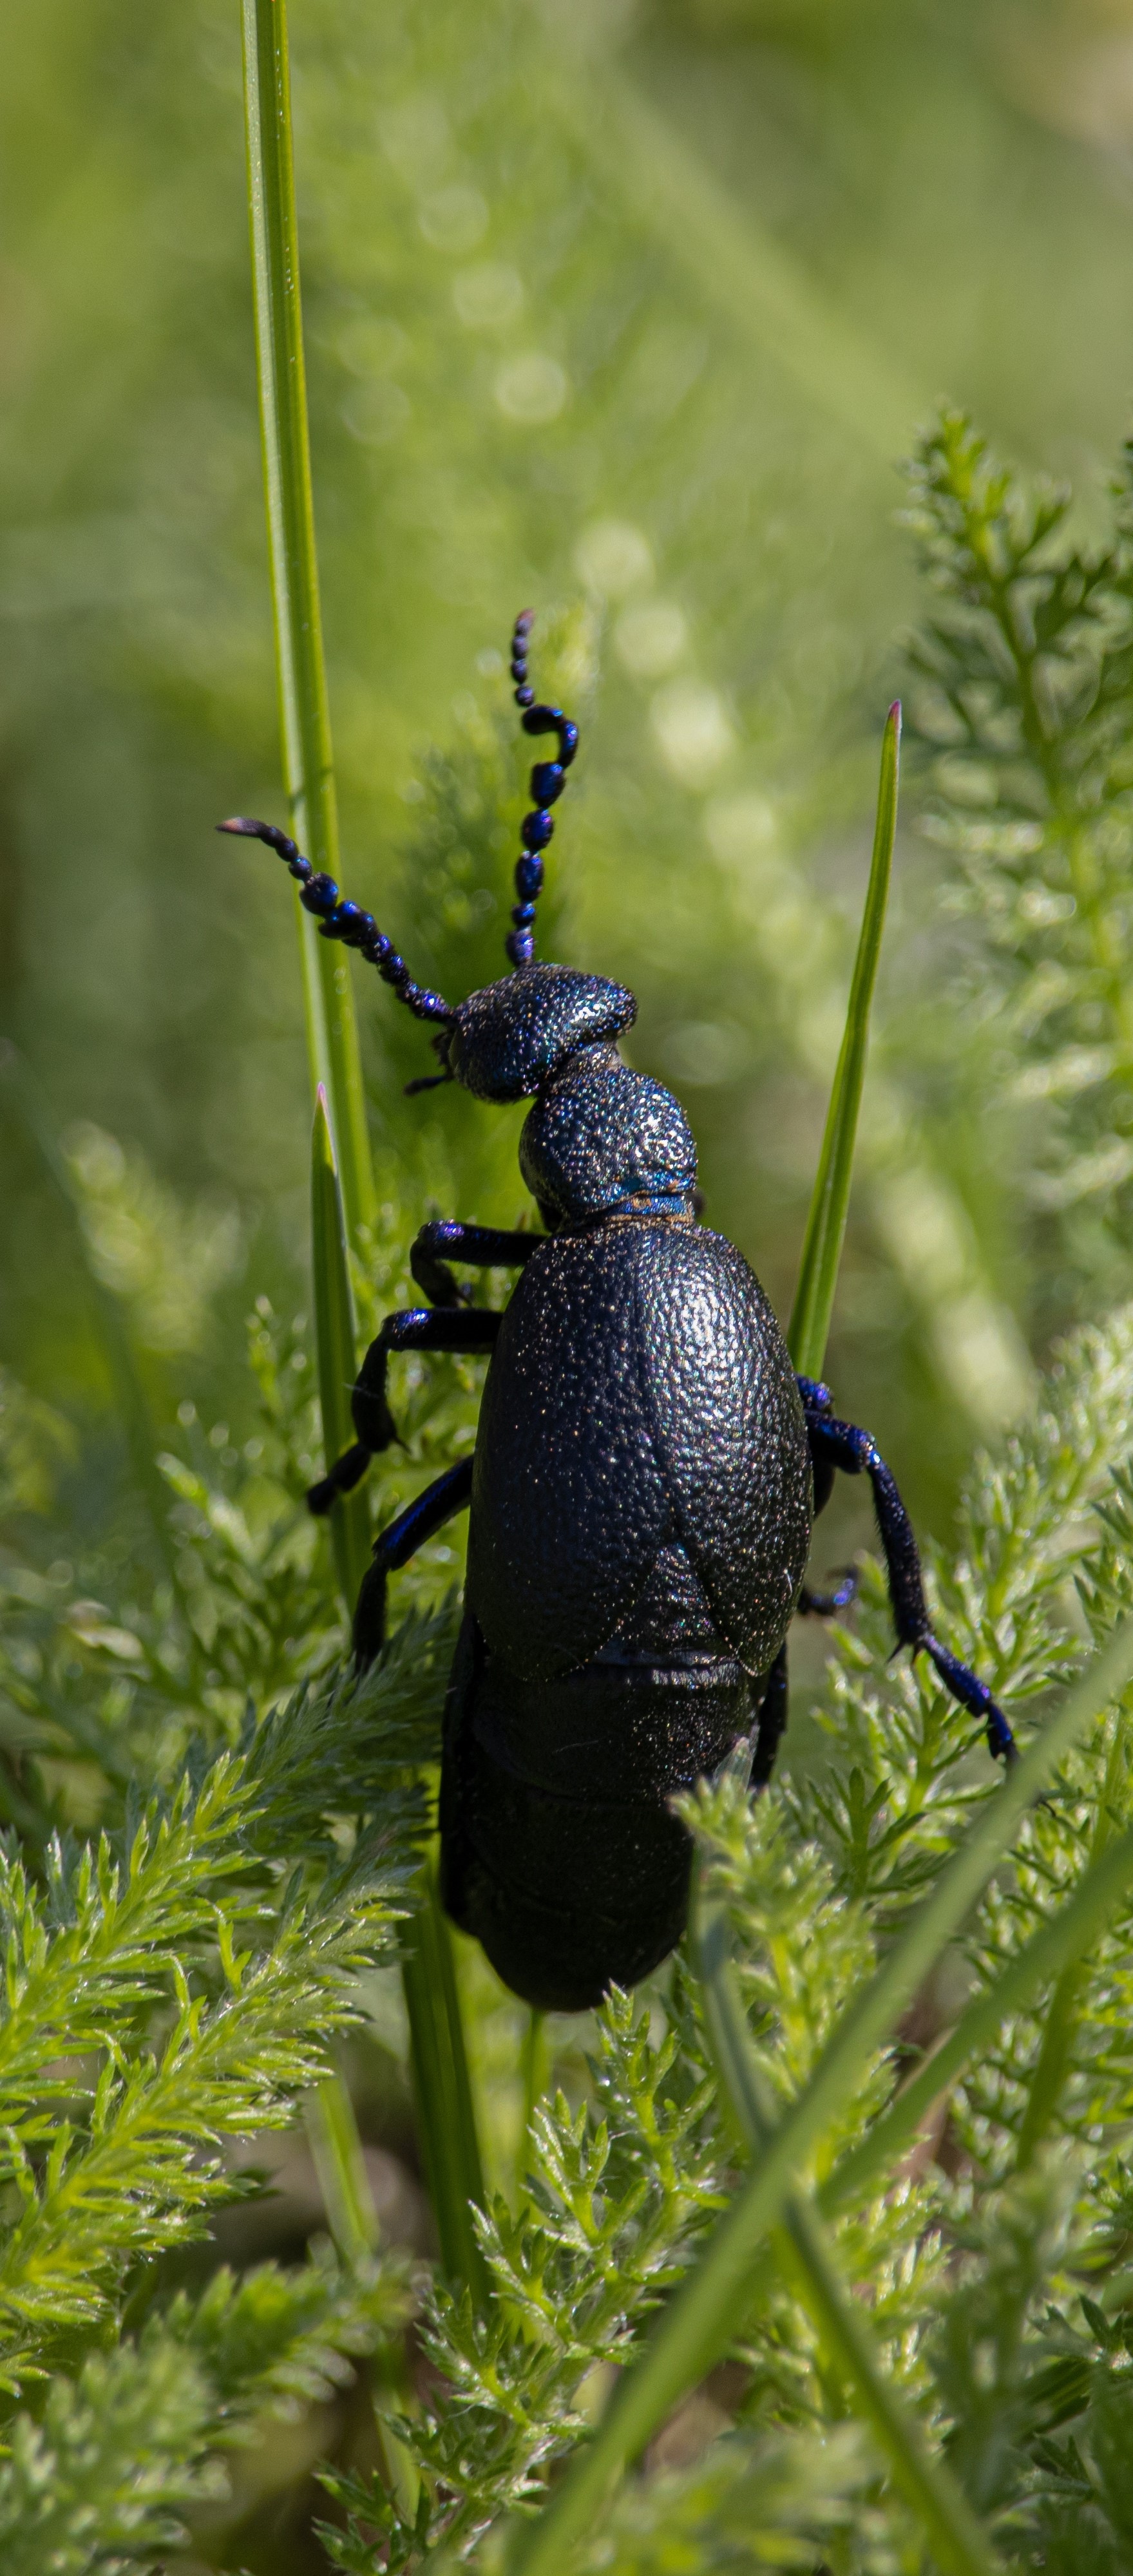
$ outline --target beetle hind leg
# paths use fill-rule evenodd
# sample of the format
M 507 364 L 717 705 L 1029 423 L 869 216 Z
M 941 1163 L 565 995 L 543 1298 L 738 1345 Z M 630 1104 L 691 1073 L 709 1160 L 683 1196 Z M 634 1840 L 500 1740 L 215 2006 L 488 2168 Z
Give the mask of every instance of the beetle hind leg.
M 799 1383 L 815 1469 L 828 1477 L 833 1469 L 869 1476 L 885 1564 L 898 1647 L 926 1653 L 949 1692 L 969 1713 L 983 1721 L 990 1754 L 1008 1763 L 1016 1757 L 1017 1749 L 1010 1725 L 986 1684 L 937 1639 L 930 1624 L 915 1534 L 894 1478 L 868 1431 L 835 1418 L 829 1389 L 802 1378 Z

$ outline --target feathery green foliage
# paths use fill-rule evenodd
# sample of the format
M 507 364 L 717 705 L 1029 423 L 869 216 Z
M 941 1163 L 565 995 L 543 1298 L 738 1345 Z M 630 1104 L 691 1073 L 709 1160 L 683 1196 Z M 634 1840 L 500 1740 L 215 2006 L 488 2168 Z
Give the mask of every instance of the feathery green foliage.
M 1133 1145 L 1133 1036 L 1128 886 L 1133 840 L 1133 450 L 1126 446 L 1109 492 L 1104 534 L 1086 531 L 1069 487 L 1014 472 L 998 460 L 965 414 L 947 410 L 925 436 L 913 461 L 908 512 L 939 607 L 912 645 L 914 728 L 932 753 L 929 831 L 956 855 L 952 905 L 979 925 L 983 937 L 970 951 L 971 994 L 993 1078 L 1022 1153 L 1032 1217 L 1063 1238 L 1063 1259 L 1116 1277 L 1116 1252 L 1128 1248 Z

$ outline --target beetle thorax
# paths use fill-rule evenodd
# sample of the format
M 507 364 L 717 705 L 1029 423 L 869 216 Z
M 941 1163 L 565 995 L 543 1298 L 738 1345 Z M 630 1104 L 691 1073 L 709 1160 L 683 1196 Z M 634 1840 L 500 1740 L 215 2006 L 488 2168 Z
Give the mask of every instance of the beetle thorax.
M 542 1090 L 523 1128 L 519 1151 L 520 1168 L 550 1230 L 622 1212 L 692 1213 L 697 1156 L 691 1131 L 677 1101 L 661 1084 L 623 1064 L 615 1044 L 605 1043 L 576 1050 Z

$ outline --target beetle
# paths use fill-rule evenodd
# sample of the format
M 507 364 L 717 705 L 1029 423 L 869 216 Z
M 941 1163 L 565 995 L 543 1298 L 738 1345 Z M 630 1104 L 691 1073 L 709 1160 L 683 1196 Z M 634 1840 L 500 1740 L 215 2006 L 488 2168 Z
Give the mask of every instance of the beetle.
M 307 1498 L 323 1515 L 397 1435 L 385 1388 L 389 1359 L 400 1351 L 490 1353 L 473 1456 L 444 1472 L 378 1535 L 355 1610 L 354 1655 L 365 1668 L 383 1645 L 387 1578 L 456 1513 L 471 1508 L 464 1612 L 445 1704 L 439 1812 L 442 1898 L 452 1921 L 478 1938 L 504 1983 L 534 2007 L 575 2012 L 650 1974 L 681 1938 L 687 1906 L 691 1844 L 670 1802 L 750 1735 L 754 1792 L 767 1785 L 787 1718 L 787 1631 L 794 1612 L 827 1614 L 851 1597 L 852 1581 L 821 1597 L 803 1584 L 812 1531 L 839 1470 L 870 1480 L 899 1649 L 926 1654 L 959 1704 L 984 1722 L 990 1754 L 1010 1761 L 1014 1737 L 989 1688 L 932 1633 L 913 1530 L 892 1474 L 868 1432 L 838 1417 L 826 1386 L 795 1374 L 769 1301 L 739 1250 L 699 1221 L 694 1138 L 676 1098 L 618 1053 L 637 1006 L 622 984 L 534 958 L 534 920 L 557 803 L 577 750 L 578 729 L 560 708 L 538 702 L 527 673 L 531 611 L 514 625 L 509 666 L 525 733 L 555 736 L 555 756 L 532 767 L 504 978 L 454 1006 L 416 982 L 387 937 L 277 826 L 237 816 L 217 828 L 262 840 L 284 859 L 323 935 L 355 946 L 432 1036 L 441 1071 L 407 1086 L 413 1093 L 453 1079 L 483 1102 L 531 1101 L 518 1153 L 545 1232 L 506 1232 L 449 1219 L 422 1226 L 409 1257 L 426 1304 L 387 1316 L 364 1358 L 351 1401 L 357 1440 Z M 451 1264 L 516 1268 L 519 1281 L 502 1312 L 468 1307 Z

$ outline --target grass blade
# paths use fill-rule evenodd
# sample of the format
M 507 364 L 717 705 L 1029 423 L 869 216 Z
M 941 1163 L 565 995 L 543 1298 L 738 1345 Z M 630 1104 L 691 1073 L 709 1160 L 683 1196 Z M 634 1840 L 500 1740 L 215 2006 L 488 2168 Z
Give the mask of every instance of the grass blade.
M 312 1266 L 316 1347 L 326 1469 L 356 1438 L 349 1398 L 356 1376 L 355 1326 L 346 1243 L 344 1213 L 326 1093 L 319 1084 L 312 1132 L 311 1193 Z M 370 1559 L 369 1511 L 363 1489 L 336 1498 L 329 1515 L 330 1533 L 340 1587 L 350 1618 Z
M 313 514 L 293 169 L 286 0 L 242 0 L 246 134 L 258 385 L 285 783 L 294 834 L 317 869 L 338 875 L 338 830 Z M 373 1218 L 376 1208 L 349 962 L 344 949 L 324 940 L 295 896 L 301 944 L 308 1046 L 313 1088 L 322 1082 L 330 1102 L 341 1159 L 343 1196 L 351 1242 Z
M 699 2260 L 661 2318 L 644 2353 L 620 2380 L 590 2445 L 578 2455 L 539 2519 L 515 2536 L 508 2576 L 549 2576 L 566 2565 L 572 2545 L 596 2525 L 613 2483 L 653 2437 L 687 2389 L 720 2357 L 746 2315 L 768 2233 L 779 2224 L 799 2171 L 860 2082 L 862 2066 L 883 2042 L 979 1896 L 1029 1808 L 1048 1785 L 1058 1764 L 1088 1726 L 1133 1678 L 1133 1619 L 1123 1623 L 1056 1706 L 1043 1731 L 987 1802 L 932 1893 L 834 2029 L 801 2096 L 780 2122 Z
M 804 1239 L 799 1278 L 787 1338 L 793 1364 L 802 1376 L 821 1378 L 847 1217 L 857 1125 L 864 1078 L 870 1015 L 886 911 L 897 815 L 901 710 L 896 702 L 890 709 L 883 737 L 877 814 L 870 875 L 850 992 L 846 1023 L 828 1110 L 821 1154 Z
M 446 2269 L 469 2285 L 479 2305 L 487 2294 L 488 2278 L 475 2233 L 471 2209 L 485 2202 L 471 2086 L 450 1934 L 430 1870 L 420 1911 L 414 1918 L 402 1964 L 422 2150 Z M 326 1093 L 319 1085 L 313 1124 L 311 1174 L 312 1260 L 317 1361 L 327 1467 L 355 1438 L 349 1400 L 356 1373 L 354 1319 L 342 1202 Z M 351 1615 L 370 1556 L 370 1522 L 364 1490 L 336 1499 L 328 1519 L 340 1587 Z
M 869 2424 L 896 2485 L 922 2525 L 937 2564 L 949 2576 L 991 2576 L 996 2560 L 949 2467 L 933 2453 L 919 2420 L 882 2370 L 863 2314 L 846 2291 L 828 2235 L 809 2195 L 797 2188 L 787 2194 L 778 2238 L 789 2243 L 799 2287 L 822 2337 L 854 2391 L 860 2416 Z M 750 2154 L 763 2154 L 777 2124 L 776 2106 L 755 2059 L 729 1948 L 727 1917 L 723 1903 L 698 1893 L 693 1907 L 693 1949 L 704 1998 L 709 2037 L 723 2091 Z
M 989 2044 L 1004 2021 L 1025 2009 L 1046 1984 L 1074 1970 L 1133 1882 L 1133 1831 L 1132 1827 L 1107 1847 L 1086 1871 L 1074 1893 L 1038 1931 L 992 1984 L 971 2001 L 952 2030 L 921 2064 L 865 2136 L 849 2149 L 820 2187 L 817 2198 L 824 2216 L 858 2201 L 911 2142 L 928 2110 L 959 2072 Z
M 411 2032 L 413 2073 L 420 2138 L 444 2268 L 455 2281 L 464 2281 L 477 2308 L 484 2309 L 490 2296 L 489 2276 L 476 2232 L 472 2209 L 485 2206 L 484 2184 L 449 1925 L 442 1909 L 433 1863 L 427 1869 L 424 1903 L 407 1930 L 407 1945 L 403 1958 L 403 1984 Z
M 366 2169 L 362 2143 L 350 2094 L 341 2076 L 332 2075 L 309 2096 L 306 2112 L 306 2127 L 331 2233 L 347 2265 L 355 2267 L 377 2252 L 380 2234 L 377 2212 Z

